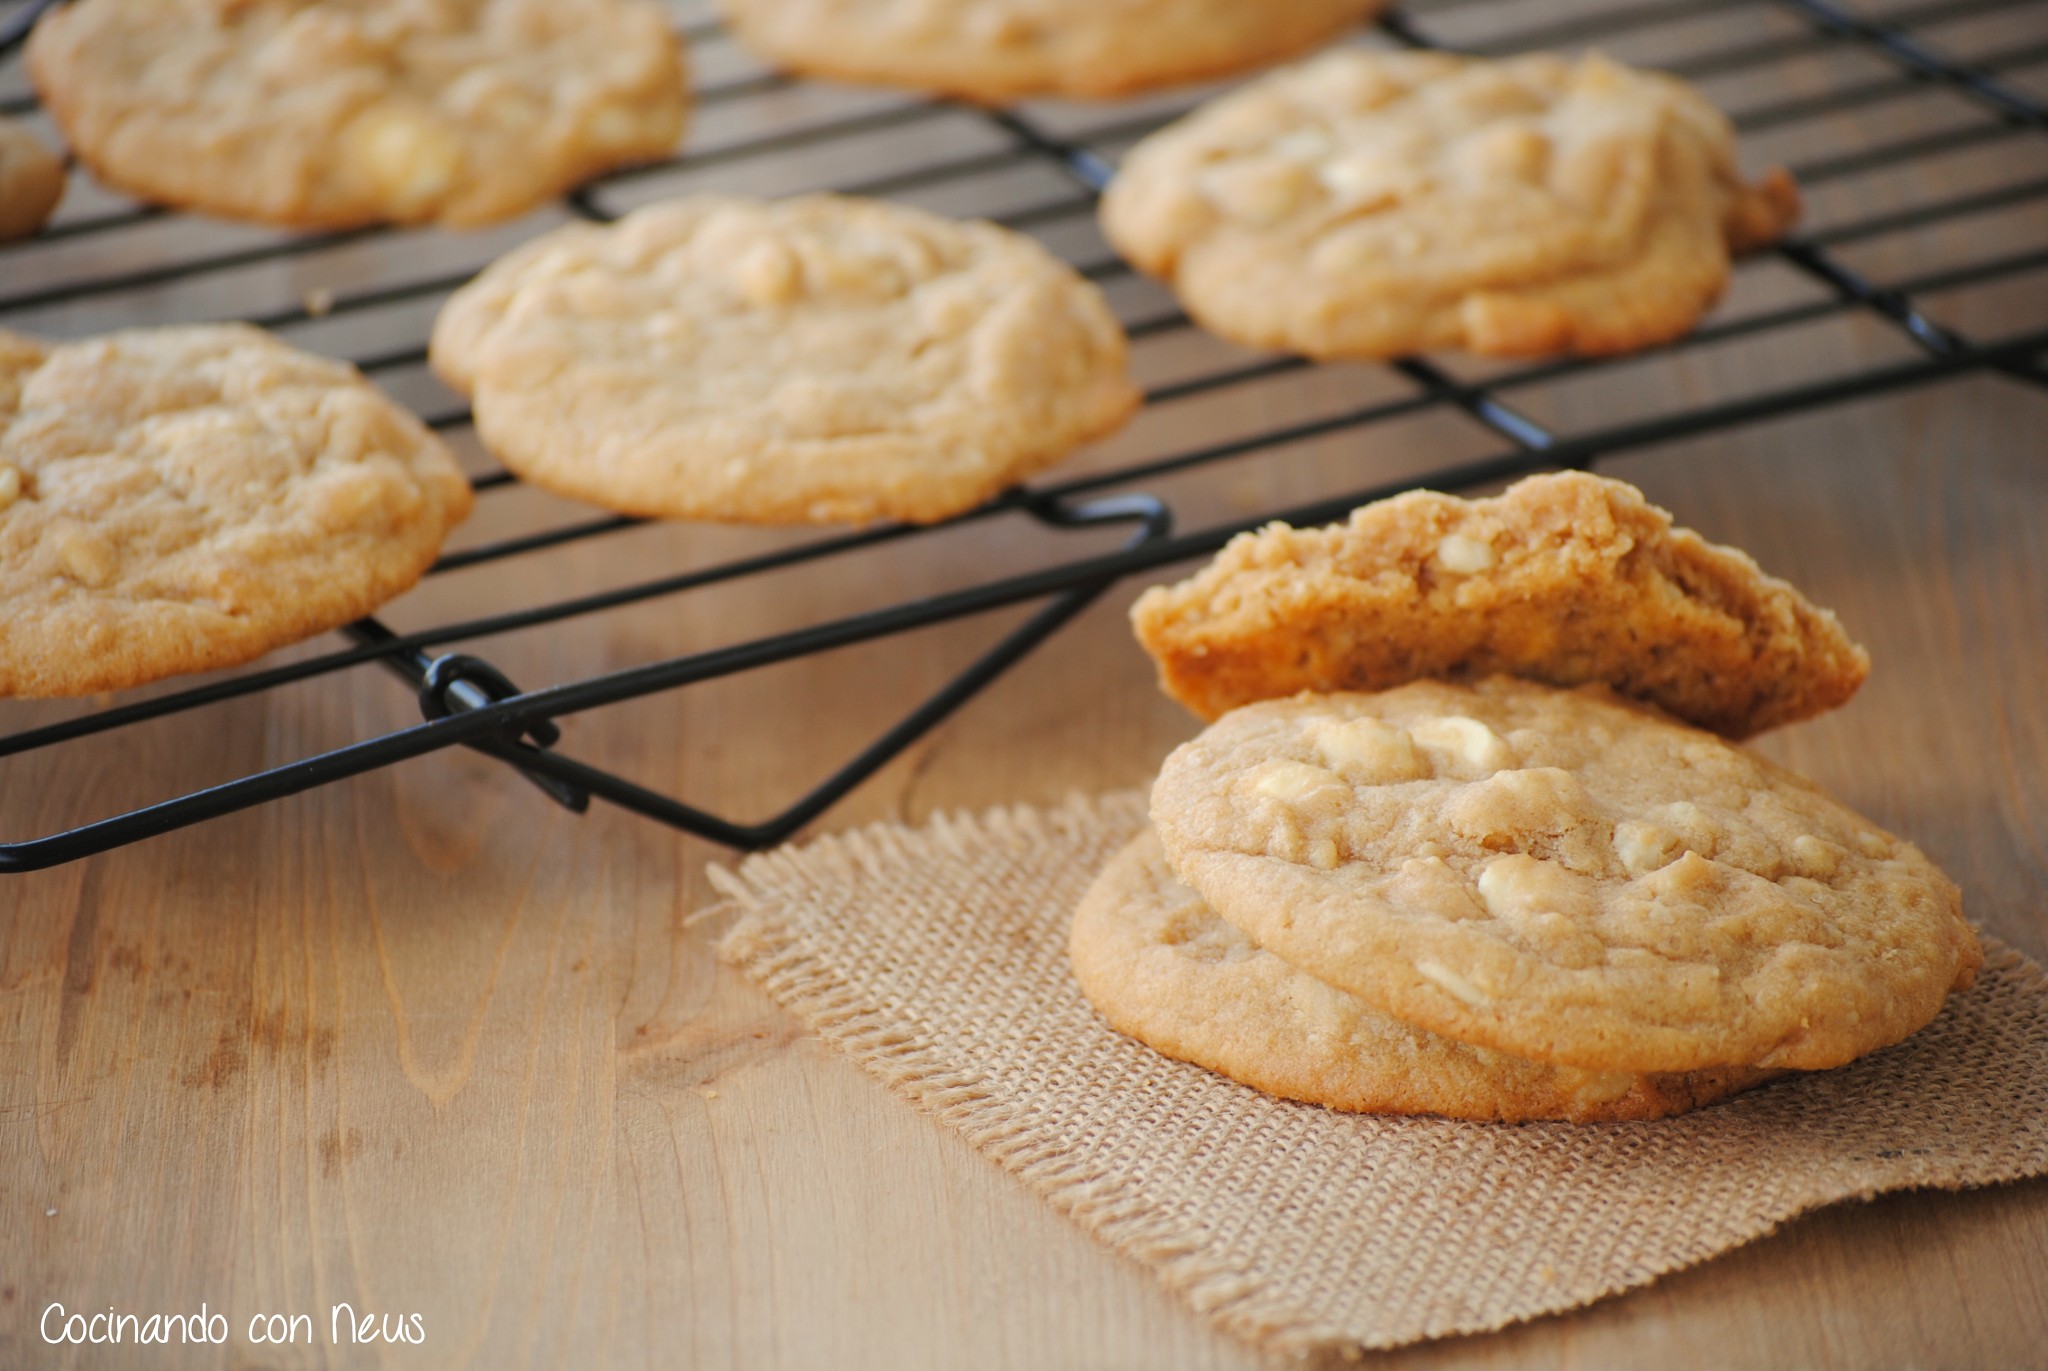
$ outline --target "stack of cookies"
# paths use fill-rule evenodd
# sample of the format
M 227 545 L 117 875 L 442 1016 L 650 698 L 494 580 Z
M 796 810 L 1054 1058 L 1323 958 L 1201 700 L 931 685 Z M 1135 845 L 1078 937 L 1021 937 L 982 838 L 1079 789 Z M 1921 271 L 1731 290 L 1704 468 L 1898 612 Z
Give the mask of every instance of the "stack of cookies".
M 1785 1072 L 1833 1068 L 1913 1034 L 1974 977 L 1982 957 L 1953 885 L 1919 850 L 1730 740 L 1839 705 L 1861 683 L 1868 661 L 1833 617 L 1736 550 L 1709 545 L 1622 483 L 1570 472 L 1533 478 L 1478 503 L 1422 492 L 1358 510 L 1346 526 L 1305 533 L 1278 525 L 1236 541 L 1191 581 L 1143 596 L 1133 618 L 1169 692 L 1216 722 L 1167 758 L 1152 795 L 1153 828 L 1111 862 L 1078 908 L 1071 947 L 1081 985 L 1113 1026 L 1151 1045 L 1274 1094 L 1349 1110 L 1506 1120 L 1654 1119 L 1706 1104 Z

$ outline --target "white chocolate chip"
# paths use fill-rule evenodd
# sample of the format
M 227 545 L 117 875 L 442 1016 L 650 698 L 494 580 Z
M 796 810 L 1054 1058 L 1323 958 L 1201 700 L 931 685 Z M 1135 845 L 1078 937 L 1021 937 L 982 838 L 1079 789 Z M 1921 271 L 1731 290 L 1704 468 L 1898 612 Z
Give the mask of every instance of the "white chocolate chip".
M 1197 184 L 1202 194 L 1213 206 L 1235 219 L 1261 225 L 1276 223 L 1292 211 L 1299 203 L 1309 184 L 1308 172 L 1297 163 L 1278 160 L 1241 160 L 1215 165 L 1202 173 Z
M 1340 856 L 1338 847 L 1334 839 L 1326 836 L 1315 839 L 1310 845 L 1308 855 L 1310 864 L 1321 870 L 1332 870 L 1338 865 Z
M 57 543 L 58 559 L 65 574 L 87 587 L 100 587 L 112 580 L 117 569 L 118 561 L 113 545 L 103 536 L 90 530 L 74 528 L 60 533 Z
M 1516 766 L 1518 759 L 1505 741 L 1484 723 L 1466 716 L 1444 716 L 1424 720 L 1411 729 L 1412 737 L 1430 756 L 1440 771 L 1448 762 L 1477 773 L 1472 779 Z
M 1597 903 L 1588 880 L 1557 863 L 1515 852 L 1490 861 L 1481 871 L 1475 886 L 1488 912 L 1496 918 L 1518 922 L 1558 915 L 1568 919 L 1590 917 Z
M 454 182 L 462 160 L 462 146 L 455 133 L 430 115 L 398 106 L 379 105 L 358 116 L 348 133 L 348 162 L 387 194 L 395 210 L 402 215 L 420 212 L 432 206 Z
M 1680 841 L 1679 836 L 1656 824 L 1635 820 L 1625 820 L 1615 825 L 1614 840 L 1617 855 L 1625 868 L 1633 875 L 1645 875 L 1666 865 L 1679 853 Z
M 1449 534 L 1438 543 L 1434 559 L 1443 570 L 1460 575 L 1471 575 L 1491 569 L 1499 563 L 1498 554 L 1489 542 L 1462 534 Z
M 1275 140 L 1270 149 L 1275 156 L 1295 161 L 1318 162 L 1326 158 L 1333 149 L 1334 145 L 1329 135 L 1320 128 L 1304 127 L 1292 131 Z
M 1363 151 L 1355 151 L 1326 161 L 1318 168 L 1317 178 L 1325 190 L 1342 205 L 1355 209 L 1394 203 L 1422 188 L 1428 179 L 1413 164 L 1398 157 Z
M 13 466 L 0 464 L 0 512 L 14 505 L 22 497 L 24 485 L 21 472 Z
M 1370 717 L 1344 721 L 1317 719 L 1309 726 L 1310 739 L 1326 765 L 1355 783 L 1379 785 L 1428 777 L 1431 773 L 1427 760 L 1418 754 L 1410 733 Z
M 1497 125 L 1464 138 L 1452 149 L 1451 158 L 1469 179 L 1482 183 L 1515 180 L 1531 183 L 1542 181 L 1547 174 L 1552 150 L 1549 139 L 1537 128 L 1523 121 Z
M 1801 874 L 1811 877 L 1823 878 L 1833 875 L 1838 868 L 1842 853 L 1841 849 L 1812 835 L 1800 835 L 1791 844 L 1792 857 Z
M 1663 806 L 1661 811 L 1668 827 L 1675 831 L 1683 845 L 1705 857 L 1712 857 L 1719 850 L 1722 828 L 1700 807 L 1688 801 L 1678 801 Z
M 1301 762 L 1281 761 L 1268 768 L 1253 785 L 1256 792 L 1291 806 L 1298 806 L 1314 800 L 1349 796 L 1350 791 L 1337 776 L 1322 768 Z
M 742 296 L 755 305 L 770 306 L 789 303 L 801 294 L 802 277 L 800 264 L 794 254 L 778 241 L 765 240 L 756 244 L 739 257 L 733 267 L 733 279 Z
M 1720 869 L 1717 864 L 1688 849 L 1681 857 L 1654 873 L 1649 883 L 1656 895 L 1686 897 L 1709 891 L 1719 884 Z
M 1492 997 L 1472 981 L 1432 960 L 1418 960 L 1414 965 L 1417 973 L 1467 1005 L 1476 1008 L 1484 1008 L 1492 1004 Z
M 807 240 L 798 246 L 805 276 L 815 289 L 874 299 L 900 298 L 910 283 L 897 263 L 882 255 L 844 250 L 840 246 Z
M 1860 831 L 1855 836 L 1855 841 L 1858 848 L 1865 856 L 1877 859 L 1885 859 L 1891 857 L 1891 845 L 1882 835 L 1868 831 Z

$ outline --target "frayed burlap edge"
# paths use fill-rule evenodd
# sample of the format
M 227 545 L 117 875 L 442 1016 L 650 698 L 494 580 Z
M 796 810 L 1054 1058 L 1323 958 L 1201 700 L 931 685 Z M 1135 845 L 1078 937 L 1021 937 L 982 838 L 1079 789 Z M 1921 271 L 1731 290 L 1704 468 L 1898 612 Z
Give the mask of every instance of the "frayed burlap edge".
M 1772 1212 L 1733 1223 L 1709 1214 L 1661 1251 L 1626 1250 L 1601 1272 L 1500 1298 L 1493 1291 L 1464 1311 L 1439 1309 L 1387 1319 L 1331 1317 L 1301 1299 L 1299 1287 L 1267 1279 L 1246 1252 L 1218 1239 L 1217 1229 L 1165 1204 L 1146 1179 L 1073 1142 L 1071 1124 L 1047 1111 L 1044 1100 L 1005 1087 L 929 1022 L 922 1004 L 878 993 L 844 943 L 851 913 L 880 906 L 914 924 L 919 913 L 943 926 L 956 874 L 1031 862 L 1033 853 L 1047 854 L 1047 880 L 1017 883 L 1003 896 L 1059 924 L 1093 871 L 1146 821 L 1141 794 L 1076 799 L 1053 809 L 1008 808 L 977 815 L 939 816 L 920 829 L 881 824 L 747 859 L 736 871 L 713 865 L 709 875 L 734 921 L 719 950 L 818 1035 L 960 1135 L 1113 1249 L 1140 1263 L 1218 1327 L 1270 1354 L 1289 1356 L 1386 1348 L 1448 1335 L 1483 1332 L 1593 1303 L 1767 1235 L 1799 1215 L 1835 1202 L 1906 1188 L 1969 1188 L 2048 1172 L 2048 1121 L 2022 1128 L 1978 1154 L 1905 1155 L 1929 1149 L 1877 1149 L 1852 1172 L 1829 1166 L 1804 1196 L 1788 1196 Z M 1432 1120 L 1370 1120 L 1269 1099 L 1190 1066 L 1155 1057 L 1093 1019 L 1102 1052 L 1137 1050 L 1164 1073 L 1189 1073 L 1231 1094 L 1228 1104 L 1252 1117 L 1283 1111 L 1309 1126 L 1423 1130 L 1503 1128 Z M 2048 1006 L 2048 975 L 2010 948 L 1988 943 L 1985 983 Z M 2042 1045 L 2044 1063 L 2014 1089 L 2048 1093 L 2048 1010 L 2017 1029 Z M 1613 1128 L 1685 1129 L 1716 1114 L 1712 1110 L 1678 1120 Z M 1064 977 L 1063 935 L 1033 944 L 1041 961 L 1053 949 Z

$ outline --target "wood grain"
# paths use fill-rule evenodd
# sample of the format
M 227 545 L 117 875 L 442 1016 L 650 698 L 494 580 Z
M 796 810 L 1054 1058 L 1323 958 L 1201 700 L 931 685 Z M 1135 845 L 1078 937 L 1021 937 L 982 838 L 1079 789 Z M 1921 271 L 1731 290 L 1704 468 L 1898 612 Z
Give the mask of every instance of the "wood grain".
M 572 817 L 483 757 L 445 753 L 0 887 L 0 1366 L 1249 1367 L 1254 1361 L 938 1128 L 822 1048 L 712 957 L 692 913 L 713 901 L 702 868 L 727 853 L 612 810 Z M 2048 943 L 2048 400 L 2037 386 L 1982 376 L 1656 448 L 1607 464 L 1713 538 L 1737 543 L 1838 610 L 1876 658 L 1872 681 L 1850 708 L 1762 743 L 1884 824 L 1911 835 L 1956 877 L 1978 922 L 2041 959 Z M 1574 1316 L 1380 1359 L 1414 1367 L 2037 1365 L 2048 1342 L 2048 1184 L 1962 1195 L 1900 1196 L 1824 1212 L 1722 1260 Z M 985 644 L 1016 613 L 927 631 L 568 721 L 568 751 L 743 818 L 785 802 Z M 1195 723 L 1158 695 L 1124 624 L 1125 585 L 826 817 L 821 829 L 1140 783 Z M 406 722 L 413 706 L 394 682 L 367 671 L 0 764 L 0 836 L 27 836 Z M 1004 521 L 826 569 L 778 576 L 481 644 L 516 680 L 536 685 L 738 639 L 1095 546 Z M 1518 405 L 1569 432 L 1914 355 L 1889 325 L 1850 315 L 1516 393 Z M 1156 483 L 1197 524 L 1494 451 L 1500 440 L 1460 417 L 1435 413 Z M 790 534 L 667 525 L 436 579 L 392 610 L 401 626 L 572 593 L 771 545 Z M 535 225 L 480 238 L 350 246 L 309 261 L 84 306 L 34 321 L 53 332 L 265 309 L 315 286 L 342 288 L 488 256 Z M 1384 370 L 1308 370 L 1158 408 L 1084 464 L 1186 448 L 1400 392 Z M 2043 173 L 2048 140 L 2012 139 L 1814 185 L 1814 222 L 1827 225 Z M 1982 116 L 1952 94 L 1921 92 L 1775 128 L 1751 143 L 1756 159 L 1804 160 Z M 234 1326 L 227 1348 L 58 1350 L 36 1333 L 43 1308 L 186 1311 L 204 1301 Z M 2048 220 L 2038 201 L 1844 249 L 1880 279 L 2040 243 Z M 1884 72 L 1833 49 L 1707 88 L 1737 109 Z M 2048 318 L 2040 274 L 1928 301 L 1946 321 L 1994 337 Z M 1771 7 L 1738 7 L 1611 44 L 1644 61 L 1786 28 Z M 308 345 L 365 353 L 423 322 L 415 306 L 305 325 Z M 424 1346 L 330 1346 L 330 1307 L 345 1300 L 360 1313 L 421 1315 Z M 1138 349 L 1148 381 L 1244 363 L 1220 343 L 1167 333 Z M 467 543 L 573 515 L 569 506 L 520 490 L 488 497 Z M 1746 268 L 1727 308 L 1736 314 L 1819 293 L 1780 264 Z M 2036 5 L 1935 32 L 1976 53 L 2042 33 Z M 804 89 L 764 95 L 757 119 L 843 114 L 881 97 Z M 1510 33 L 1599 5 L 1521 1 L 1450 12 Z M 984 206 L 1048 192 L 1044 172 L 999 175 L 943 191 Z M 735 172 L 797 182 L 849 175 L 837 147 Z M 308 1313 L 313 1345 L 251 1347 L 249 1315 Z M 98 270 L 155 239 L 29 258 L 35 270 Z M 0 704 L 0 732 L 63 716 L 69 706 Z M 448 403 L 419 372 L 379 377 L 413 404 Z M 954 121 L 908 153 L 975 146 L 979 127 Z M 173 244 L 233 241 L 241 230 L 172 221 Z M 742 111 L 720 106 L 697 136 L 742 137 Z M 709 44 L 698 73 L 745 72 L 743 58 Z M 1094 242 L 1085 222 L 1048 231 L 1071 252 Z M 1120 304 L 1161 303 L 1144 285 L 1121 283 Z M 1045 117 L 1083 127 L 1103 113 L 1052 109 Z M 904 159 L 901 133 L 870 153 Z M 634 195 L 700 179 L 689 169 Z M 66 213 L 104 209 L 88 189 Z

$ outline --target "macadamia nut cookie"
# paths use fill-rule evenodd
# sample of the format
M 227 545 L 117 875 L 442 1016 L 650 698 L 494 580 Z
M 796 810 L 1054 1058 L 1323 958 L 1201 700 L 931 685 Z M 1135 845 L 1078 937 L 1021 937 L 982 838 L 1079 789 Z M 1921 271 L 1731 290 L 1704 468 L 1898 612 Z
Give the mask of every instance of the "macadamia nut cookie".
M 18 120 L 0 118 L 0 241 L 23 238 L 37 231 L 52 213 L 64 193 L 66 178 L 62 162 L 37 136 Z
M 1710 544 L 1623 482 L 1570 472 L 1526 478 L 1498 497 L 1475 501 L 1419 490 L 1361 507 L 1344 524 L 1308 531 L 1277 524 L 1233 540 L 1202 572 L 1180 584 L 1148 590 L 1132 609 L 1136 636 L 1158 664 L 1163 690 L 1209 720 L 1247 702 L 1310 690 L 1379 690 L 1416 678 L 1510 674 L 1566 686 L 1600 681 L 1689 722 L 1738 738 L 1823 712 L 1850 699 L 1867 675 L 1869 659 L 1834 617 L 1736 549 Z
M 1727 1066 L 1826 1069 L 1902 1039 L 1933 1019 L 1948 991 L 1969 985 L 1982 957 L 1953 885 L 1913 846 L 1877 828 L 1802 779 L 1716 737 L 1624 704 L 1597 687 L 1573 691 L 1499 677 L 1472 687 L 1422 681 L 1378 694 L 1305 695 L 1236 710 L 1170 755 L 1153 790 L 1152 815 L 1173 871 L 1218 913 L 1282 959 L 1407 1024 L 1530 1060 L 1596 1071 L 1686 1072 Z
M 1302 972 L 1254 943 L 1173 878 L 1155 835 L 1148 831 L 1109 863 L 1076 911 L 1070 942 L 1074 969 L 1086 994 L 1113 1027 L 1172 1057 L 1206 1067 L 1271 1094 L 1348 1111 L 1403 1114 L 1425 1113 L 1479 1120 L 1567 1119 L 1578 1122 L 1659 1119 L 1707 1104 L 1767 1079 L 1774 1073 L 1743 1067 L 1679 1074 L 1636 1074 L 1540 1065 L 1415 1029 Z
M 985 222 L 958 222 L 878 201 L 816 195 L 771 203 L 701 195 L 646 207 L 607 227 L 569 225 L 520 247 L 450 298 L 432 333 L 431 364 L 453 386 L 471 395 L 482 441 L 522 478 L 558 493 L 638 515 L 766 522 L 936 520 L 967 509 L 1124 422 L 1141 398 L 1127 375 L 1124 333 L 1097 289 L 1030 239 Z
M 44 15 L 28 43 L 29 72 L 78 157 L 108 184 L 150 200 L 291 226 L 346 227 L 388 220 L 467 226 L 513 217 L 609 168 L 666 154 L 683 127 L 687 89 L 680 45 L 652 0 L 75 0 Z
M 1797 192 L 1781 171 L 1752 186 L 1738 172 L 1730 123 L 1687 84 L 1590 55 L 1575 61 L 1539 54 L 1494 61 L 1446 55 L 1342 49 L 1266 77 L 1216 100 L 1133 147 L 1102 202 L 1101 223 L 1112 244 L 1140 270 L 1169 281 L 1202 326 L 1235 342 L 1322 357 L 1384 357 L 1449 346 L 1500 356 L 1624 352 L 1686 333 L 1724 291 L 1731 254 L 1773 240 L 1797 217 Z
M 1237 72 L 1306 50 L 1382 9 L 1383 0 L 1024 0 L 721 0 L 728 22 L 739 39 L 770 62 L 795 70 L 854 80 L 908 86 L 990 103 L 1039 93 L 1105 97 Z
M 78 695 L 142 684 L 169 675 L 228 667 L 361 616 L 412 585 L 433 562 L 446 534 L 471 508 L 470 486 L 441 442 L 346 365 L 301 353 L 253 327 L 224 325 L 134 331 L 54 345 L 0 332 L 0 696 Z

